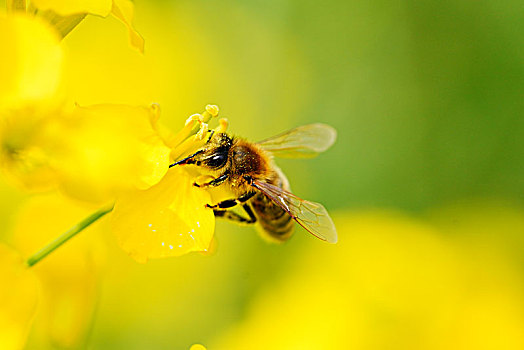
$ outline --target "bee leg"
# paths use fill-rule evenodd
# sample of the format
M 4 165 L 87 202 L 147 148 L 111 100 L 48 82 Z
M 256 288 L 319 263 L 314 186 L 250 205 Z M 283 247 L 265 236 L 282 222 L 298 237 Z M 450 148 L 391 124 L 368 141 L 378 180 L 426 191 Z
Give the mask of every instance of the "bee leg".
M 253 213 L 250 207 L 246 204 L 244 204 L 243 207 L 246 212 L 249 216 L 249 218 L 246 218 L 234 212 L 227 210 L 214 209 L 214 213 L 216 217 L 220 217 L 226 219 L 242 224 L 252 224 L 256 222 L 256 218 Z
M 209 175 L 201 175 L 199 176 L 198 176 L 193 184 L 193 186 L 198 187 L 206 187 L 208 182 L 210 182 L 215 179 L 213 176 Z
M 210 186 L 215 187 L 220 185 L 224 182 L 229 178 L 229 174 L 227 173 L 224 174 L 206 183 L 199 184 L 196 182 L 193 183 L 193 186 L 198 187 L 206 187 Z
M 206 204 L 207 209 L 208 208 L 217 209 L 227 209 L 246 202 L 248 200 L 255 195 L 256 192 L 248 192 L 235 199 L 230 199 L 219 202 L 217 204 L 213 205 Z

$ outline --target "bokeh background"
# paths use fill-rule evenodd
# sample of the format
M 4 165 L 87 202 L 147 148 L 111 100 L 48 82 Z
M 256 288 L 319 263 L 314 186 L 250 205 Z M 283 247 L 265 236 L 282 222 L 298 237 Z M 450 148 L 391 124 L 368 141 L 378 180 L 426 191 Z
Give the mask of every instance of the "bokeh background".
M 253 229 L 219 221 L 216 230 L 217 250 L 211 255 L 195 254 L 138 264 L 118 248 L 105 221 L 81 234 L 102 236 L 103 246 L 80 236 L 72 249 L 94 249 L 97 263 L 91 265 L 75 264 L 66 244 L 61 250 L 51 284 L 57 285 L 51 325 L 43 315 L 38 316 L 26 348 L 159 349 L 188 349 L 197 342 L 214 349 L 524 349 L 524 77 L 524 10 L 520 1 L 310 1 L 292 0 L 264 1 L 136 0 L 135 26 L 147 41 L 144 56 L 128 47 L 125 28 L 115 20 L 89 16 L 63 41 L 68 54 L 65 74 L 71 95 L 81 105 L 100 103 L 160 104 L 164 123 L 176 130 L 190 114 L 201 112 L 207 103 L 217 104 L 230 122 L 230 132 L 256 141 L 305 123 L 325 122 L 339 130 L 335 147 L 313 160 L 279 160 L 297 195 L 323 203 L 332 214 L 339 231 L 339 244 L 330 247 L 299 229 L 289 242 L 278 247 L 262 241 Z M 20 222 L 31 222 L 39 233 L 38 204 L 27 195 L 1 183 L 0 226 L 3 238 L 14 241 Z M 57 215 L 66 228 L 84 216 L 67 212 L 57 204 Z

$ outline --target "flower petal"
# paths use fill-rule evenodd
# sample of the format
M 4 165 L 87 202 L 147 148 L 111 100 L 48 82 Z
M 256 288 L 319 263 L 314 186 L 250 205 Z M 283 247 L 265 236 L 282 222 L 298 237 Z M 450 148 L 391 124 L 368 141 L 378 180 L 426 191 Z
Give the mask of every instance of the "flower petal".
M 0 290 L 0 349 L 20 349 L 24 346 L 31 323 L 36 310 L 38 295 L 38 288 L 36 279 L 32 272 L 27 267 L 19 254 L 1 243 L 0 246 Z
M 132 47 L 136 49 L 142 53 L 144 52 L 144 40 L 142 36 L 136 31 L 132 25 L 132 22 L 134 14 L 134 4 L 129 0 L 113 0 L 113 4 L 111 12 L 114 16 L 124 23 L 128 29 L 130 43 Z
M 40 16 L 44 19 L 52 26 L 57 30 L 62 39 L 72 30 L 86 17 L 87 13 L 80 13 L 64 16 L 60 15 L 55 12 L 51 10 L 48 10 L 39 12 L 39 16 Z
M 211 200 L 208 192 L 192 186 L 193 180 L 183 168 L 175 167 L 170 170 L 158 184 L 145 191 L 133 191 L 118 199 L 113 210 L 112 219 L 113 230 L 117 236 L 122 249 L 139 262 L 145 262 L 151 258 L 159 258 L 182 255 L 192 251 L 207 251 L 213 236 L 215 218 L 212 210 L 204 207 Z
M 111 200 L 121 191 L 136 187 L 140 189 L 148 188 L 159 181 L 168 169 L 170 149 L 165 145 L 151 125 L 149 108 L 120 105 L 96 105 L 88 107 L 76 107 L 68 120 L 59 120 L 54 126 L 49 128 L 48 139 L 56 144 L 48 147 L 53 149 L 54 167 L 59 175 L 61 184 L 66 193 L 76 198 L 89 201 L 100 202 Z

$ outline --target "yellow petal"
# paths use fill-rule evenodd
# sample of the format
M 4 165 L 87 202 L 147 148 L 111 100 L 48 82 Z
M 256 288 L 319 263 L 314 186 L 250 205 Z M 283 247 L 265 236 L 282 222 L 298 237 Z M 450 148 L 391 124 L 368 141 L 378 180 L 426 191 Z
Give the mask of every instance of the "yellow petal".
M 132 47 L 133 47 L 142 53 L 144 52 L 144 40 L 140 34 L 136 31 L 132 25 L 132 22 L 134 14 L 134 5 L 132 1 L 128 0 L 113 0 L 113 4 L 111 12 L 114 16 L 124 23 L 128 29 L 130 43 Z
M 19 254 L 13 250 L 0 243 L 0 348 L 9 350 L 12 349 L 21 349 L 25 344 L 29 328 L 30 328 L 37 305 L 38 291 L 37 282 L 32 272 L 27 267 Z
M 62 57 L 62 52 L 57 34 L 40 20 L 21 15 L 15 15 L 4 18 L 0 17 L 0 44 L 2 51 L 0 58 L 0 109 L 7 108 L 17 108 L 26 103 L 50 99 L 56 99 L 56 94 L 60 84 Z
M 112 0 L 32 0 L 32 5 L 42 11 L 51 10 L 62 16 L 73 15 L 71 14 L 87 13 L 105 17 L 110 13 L 112 5 Z
M 193 180 L 182 167 L 175 167 L 170 170 L 158 184 L 145 191 L 134 191 L 123 196 L 117 200 L 112 215 L 112 222 L 113 230 L 117 236 L 122 249 L 139 262 L 145 262 L 151 258 L 159 258 L 182 255 L 192 251 L 207 251 L 213 236 L 215 218 L 212 210 L 204 207 L 210 200 L 209 193 L 193 186 Z
M 56 29 L 62 38 L 63 38 L 73 29 L 86 17 L 86 13 L 80 13 L 64 16 L 58 14 L 51 10 L 48 10 L 39 12 L 39 16 L 46 20 L 50 25 Z
M 100 272 L 105 260 L 104 247 L 97 223 L 79 234 L 50 254 L 32 268 L 41 283 L 42 296 L 39 311 L 33 326 L 37 331 L 31 334 L 39 339 L 33 339 L 40 344 L 51 343 L 60 348 L 82 348 L 89 331 L 97 302 Z M 29 256 L 92 212 L 61 196 L 56 195 L 34 196 L 22 206 L 17 217 L 13 236 L 14 244 L 25 256 Z
M 112 200 L 119 192 L 134 187 L 142 189 L 157 183 L 167 171 L 169 163 L 169 149 L 157 135 L 150 122 L 151 109 L 119 105 L 98 105 L 87 107 L 76 107 L 68 120 L 59 120 L 49 131 L 48 138 L 51 142 L 55 142 L 53 152 L 54 162 L 53 167 L 57 171 L 61 185 L 65 192 L 71 196 L 79 199 L 97 202 Z

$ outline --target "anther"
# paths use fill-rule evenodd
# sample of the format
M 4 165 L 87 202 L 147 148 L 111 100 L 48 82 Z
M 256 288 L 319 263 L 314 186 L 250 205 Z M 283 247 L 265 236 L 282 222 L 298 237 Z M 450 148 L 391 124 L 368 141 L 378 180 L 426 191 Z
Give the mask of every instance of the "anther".
M 217 117 L 219 113 L 219 110 L 218 106 L 214 105 L 206 105 L 205 110 L 213 117 Z

